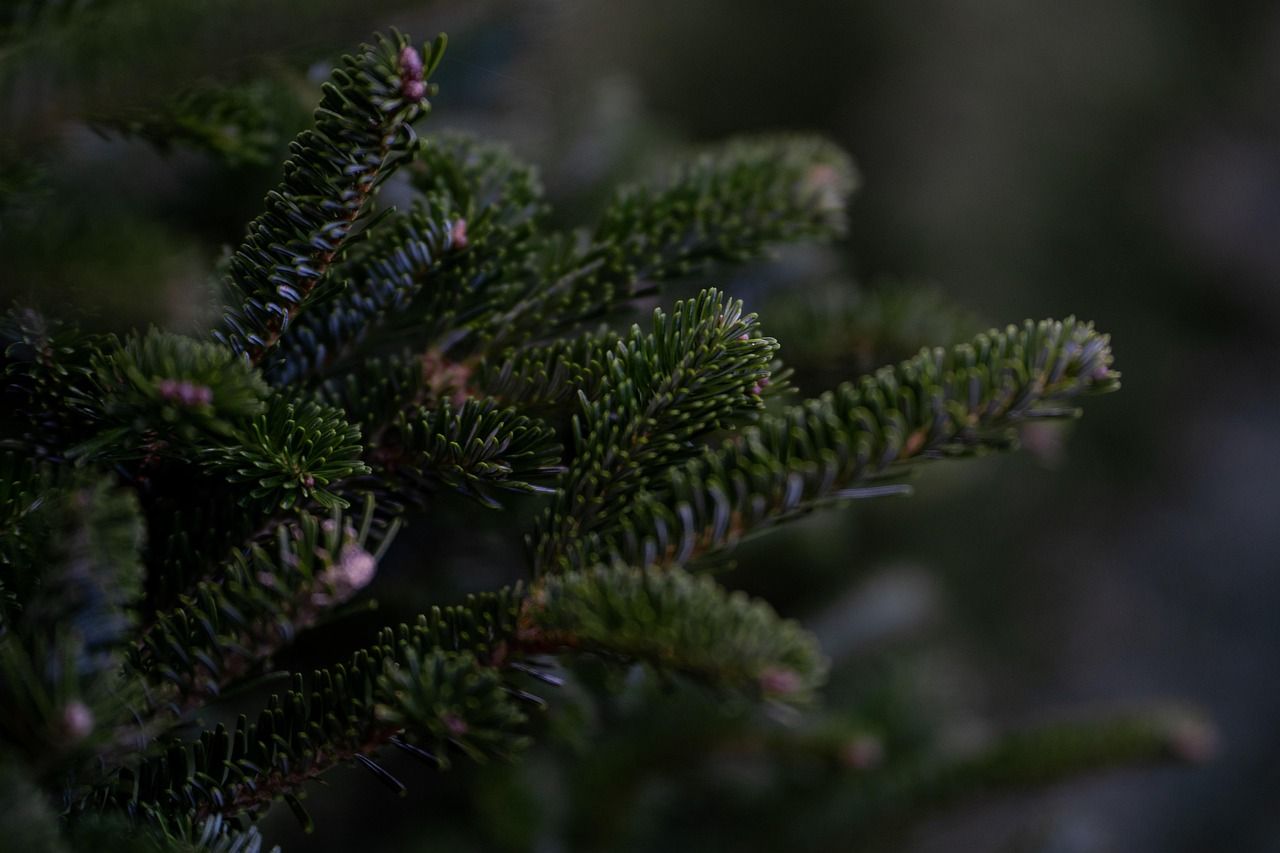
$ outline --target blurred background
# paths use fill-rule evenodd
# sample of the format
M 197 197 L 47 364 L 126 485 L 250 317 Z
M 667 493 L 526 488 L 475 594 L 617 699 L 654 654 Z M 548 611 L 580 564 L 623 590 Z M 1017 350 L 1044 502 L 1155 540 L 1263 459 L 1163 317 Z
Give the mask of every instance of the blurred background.
M 354 768 L 310 795 L 321 832 L 305 839 L 285 810 L 268 819 L 267 836 L 297 850 L 706 850 L 1115 851 L 1280 851 L 1280 429 L 1280 6 L 1269 2 L 970 0 L 935 5 L 908 0 L 644 0 L 155 2 L 7 3 L 0 19 L 0 295 L 76 316 L 93 328 L 199 327 L 210 315 L 209 273 L 258 208 L 334 57 L 391 24 L 424 38 L 450 32 L 435 110 L 420 130 L 461 128 L 505 140 L 539 167 L 561 223 L 588 222 L 615 182 L 645 176 L 687 147 L 744 132 L 786 129 L 826 133 L 854 154 L 863 177 L 847 240 L 714 277 L 761 315 L 806 392 L 988 325 L 1075 313 L 1112 334 L 1124 391 L 1095 401 L 1078 425 L 1024 434 L 1025 452 L 929 470 L 911 500 L 889 499 L 816 515 L 737 551 L 723 581 L 765 597 L 818 632 L 834 662 L 827 705 L 868 732 L 839 781 L 707 744 L 743 715 L 690 688 L 584 667 L 556 704 L 539 744 L 517 768 L 459 766 L 446 775 L 392 761 L 411 793 L 399 800 Z M 963 744 L 996 731 L 1074 715 L 1168 704 L 1204 709 L 1218 730 L 1217 758 L 1199 767 L 1118 770 L 1035 791 L 968 799 L 867 829 L 854 820 L 858 767 L 922 736 Z M 383 603 L 303 640 L 282 664 L 307 667 L 367 637 L 374 626 L 521 574 L 523 545 L 509 518 L 448 502 L 405 533 L 372 591 Z M 203 87 L 237 87 L 245 112 L 226 121 L 239 132 L 157 126 L 148 106 Z

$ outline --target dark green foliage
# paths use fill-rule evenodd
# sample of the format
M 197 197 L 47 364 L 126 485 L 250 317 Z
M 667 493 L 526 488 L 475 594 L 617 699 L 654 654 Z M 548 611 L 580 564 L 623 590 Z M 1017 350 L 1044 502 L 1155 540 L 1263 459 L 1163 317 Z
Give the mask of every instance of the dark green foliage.
M 210 580 L 201 581 L 189 595 L 180 595 L 177 606 L 156 614 L 137 646 L 133 668 L 161 687 L 155 699 L 186 709 L 218 696 L 223 689 L 268 664 L 274 651 L 292 641 L 297 634 L 315 624 L 328 609 L 346 602 L 373 579 L 375 568 L 396 530 L 378 529 L 372 498 L 366 500 L 362 518 L 353 519 L 336 510 L 325 520 L 303 512 L 296 520 L 277 527 L 271 548 L 256 543 L 232 555 Z
M 798 405 L 778 406 L 789 375 L 753 313 L 714 288 L 654 313 L 648 327 L 617 328 L 621 308 L 670 279 L 701 276 L 792 242 L 838 237 L 856 174 L 846 155 L 822 139 L 781 136 L 734 141 L 674 166 L 663 183 L 618 192 L 592 227 L 554 232 L 536 172 L 500 146 L 453 134 L 418 142 L 410 124 L 424 113 L 443 39 L 420 52 L 395 33 L 338 64 L 310 128 L 293 141 L 283 180 L 225 268 L 226 313 L 205 340 L 154 330 L 117 337 L 87 335 L 19 308 L 0 324 L 4 374 L 0 471 L 0 803 L 27 816 L 33 844 L 252 852 L 263 844 L 251 823 L 281 800 L 307 825 L 306 786 L 339 764 L 357 764 L 396 791 L 404 788 L 377 758 L 393 746 L 443 770 L 454 758 L 511 759 L 539 733 L 550 687 L 570 678 L 584 694 L 594 666 L 615 674 L 634 664 L 701 684 L 727 708 L 792 705 L 789 720 L 811 712 L 828 667 L 813 635 L 761 602 L 696 573 L 698 559 L 775 523 L 841 500 L 904 491 L 902 480 L 918 463 L 1014 446 L 1014 429 L 1030 420 L 1074 416 L 1081 398 L 1117 388 L 1107 336 L 1071 319 L 994 330 L 950 349 L 932 349 Z M 400 524 L 437 511 L 448 494 L 536 517 L 528 536 L 533 576 L 386 628 L 341 663 L 289 675 L 289 689 L 264 697 L 263 681 L 298 635 L 361 603 Z M 922 802 L 974 787 L 1030 781 L 1152 755 L 1161 732 L 1119 725 L 1055 741 L 1013 741 L 957 763 L 920 752 L 886 770 L 878 802 Z M 265 116 L 223 92 L 189 97 L 137 132 L 205 145 L 230 158 L 251 158 L 266 138 L 220 136 L 219 125 L 262 129 Z M 874 730 L 860 721 L 783 728 L 760 720 L 733 732 L 784 763 L 817 755 L 829 770 L 851 739 Z M 921 305 L 859 300 L 797 310 L 802 322 L 829 323 L 808 349 L 835 348 L 846 325 L 880 347 Z M 375 191 L 405 165 L 409 209 L 374 213 Z M 223 725 L 230 698 L 256 711 Z
M 505 147 L 455 134 L 421 142 L 410 178 L 419 192 L 410 212 L 393 213 L 334 270 L 332 278 L 343 288 L 300 318 L 283 339 L 281 351 L 272 358 L 267 372 L 279 382 L 310 380 L 330 374 L 343 365 L 359 370 L 367 350 L 412 340 L 449 347 L 466 336 L 466 328 L 494 309 L 529 274 L 523 256 L 542 212 L 541 189 L 533 169 L 517 161 Z
M 620 191 L 604 213 L 584 249 L 565 239 L 548 242 L 539 276 L 545 287 L 534 283 L 518 304 L 496 316 L 491 325 L 493 338 L 502 343 L 518 343 L 602 314 L 623 302 L 653 291 L 657 282 L 702 272 L 713 262 L 737 262 L 757 257 L 776 244 L 799 240 L 826 240 L 843 232 L 845 202 L 855 185 L 854 169 L 844 153 L 823 140 L 801 137 L 779 137 L 737 141 L 677 166 L 661 190 L 639 186 Z
M 412 149 L 411 123 L 427 108 L 427 80 L 444 53 L 443 36 L 422 56 L 398 33 L 364 49 L 358 57 L 347 57 L 327 85 L 312 128 L 294 141 L 283 183 L 267 197 L 267 212 L 249 225 L 247 237 L 229 263 L 227 281 L 230 306 L 215 337 L 238 354 L 245 353 L 256 363 L 270 350 L 325 276 L 367 214 L 373 194 Z
M 265 166 L 280 142 L 281 130 L 276 113 L 280 107 L 278 94 L 268 82 L 259 80 L 240 85 L 221 85 L 212 81 L 203 81 L 179 93 L 160 106 L 150 110 L 136 110 L 131 114 L 95 121 L 95 128 L 104 133 L 117 133 L 144 139 L 166 152 L 178 147 L 184 147 L 205 152 L 233 167 Z
M 516 410 L 499 408 L 494 402 L 469 400 L 456 408 L 446 401 L 433 411 L 422 408 L 396 418 L 371 452 L 381 471 L 391 478 L 404 481 L 409 490 L 430 489 L 433 483 L 446 485 L 493 508 L 501 506 L 493 495 L 495 491 L 533 493 L 550 491 L 543 483 L 560 470 L 558 462 L 561 449 L 552 431 L 540 422 L 520 414 Z
M 760 397 L 777 343 L 759 336 L 754 315 L 743 315 L 741 302 L 727 302 L 714 289 L 677 306 L 671 318 L 656 310 L 651 334 L 645 335 L 637 328 L 612 352 L 606 353 L 604 366 L 610 391 L 592 403 L 585 400 L 574 430 L 575 460 L 563 477 L 555 500 L 544 515 L 534 542 L 535 566 L 544 571 L 560 567 L 565 551 L 586 537 L 608 529 L 643 488 L 673 464 L 697 451 L 694 441 L 762 407 Z
M 230 482 L 247 484 L 248 499 L 268 508 L 288 509 L 300 503 L 312 502 L 327 509 L 346 506 L 346 501 L 325 487 L 369 470 L 360 460 L 362 448 L 360 430 L 346 422 L 343 411 L 310 401 L 294 402 L 276 396 L 266 411 L 254 418 L 247 429 L 252 440 L 240 446 L 212 448 L 203 464 L 227 477 Z
M 136 622 L 133 609 L 142 595 L 142 573 L 138 550 L 144 539 L 135 497 L 105 480 L 82 474 L 62 483 L 34 480 L 41 488 L 37 501 L 18 496 L 15 526 L 6 529 L 5 590 L 11 597 L 0 637 L 0 739 L 6 750 L 25 757 L 46 773 L 58 768 L 71 752 L 109 736 L 109 727 L 121 723 L 133 688 L 119 680 L 119 670 Z
M 524 727 L 526 716 L 498 671 L 478 660 L 470 652 L 452 652 L 435 649 L 421 655 L 409 650 L 401 666 L 385 670 L 378 688 L 386 703 L 377 710 L 383 722 L 418 732 L 415 740 L 442 759 L 451 745 L 473 760 L 483 760 L 486 756 L 510 757 L 525 745 L 527 738 L 515 733 Z
M 1032 419 L 1074 417 L 1078 398 L 1111 391 L 1119 386 L 1107 338 L 1088 325 L 1071 320 L 1034 323 L 989 332 L 951 350 L 935 349 L 773 416 L 682 466 L 675 467 L 618 521 L 618 533 L 579 541 L 576 563 L 589 564 L 611 553 L 642 564 L 684 562 L 732 544 L 753 531 L 827 503 L 902 491 L 888 482 L 921 462 L 1014 447 L 1014 427 Z
M 147 335 L 130 337 L 124 345 L 102 359 L 95 372 L 104 415 L 101 426 L 107 431 L 93 446 L 130 447 L 132 453 L 184 453 L 208 436 L 229 437 L 266 408 L 267 386 L 256 370 L 223 347 L 152 329 Z
M 708 576 L 695 576 L 680 570 L 638 569 L 621 566 L 544 577 L 535 588 L 521 637 L 524 643 L 554 649 L 560 647 L 595 652 L 648 663 L 660 669 L 686 674 L 714 686 L 742 691 L 751 696 L 798 701 L 809 698 L 823 680 L 826 667 L 813 637 L 793 622 L 781 620 L 766 603 L 724 590 Z
M 508 691 L 494 666 L 496 653 L 516 627 L 517 590 L 475 598 L 461 606 L 439 609 L 421 617 L 414 626 L 382 631 L 375 644 L 354 654 L 347 664 L 314 673 L 307 682 L 298 674 L 290 691 L 272 697 L 254 722 L 242 716 L 233 731 L 220 726 L 185 744 L 176 744 L 134 770 L 125 770 L 86 800 L 86 807 L 120 806 L 159 818 L 176 813 L 197 817 L 253 815 L 279 797 L 292 798 L 299 786 L 340 762 L 359 761 L 386 781 L 393 781 L 370 756 L 389 743 L 400 742 L 405 727 L 438 751 L 428 754 L 435 763 L 447 762 L 446 748 L 452 746 L 469 755 L 510 752 L 522 743 L 523 712 L 505 703 Z
M 622 340 L 622 335 L 605 328 L 542 346 L 510 351 L 505 357 L 481 363 L 474 381 L 485 393 L 506 403 L 538 411 L 565 405 L 583 395 L 589 402 L 597 399 L 608 373 L 609 358 Z
M 0 362 L 3 366 L 4 387 L 0 391 L 5 405 L 0 411 L 0 421 L 9 433 L 18 433 L 41 454 L 52 452 L 52 447 L 84 435 L 86 416 L 82 402 L 93 395 L 92 366 L 100 353 L 110 342 L 102 337 L 84 335 L 78 329 L 55 320 L 48 320 L 34 310 L 12 309 L 0 321 Z

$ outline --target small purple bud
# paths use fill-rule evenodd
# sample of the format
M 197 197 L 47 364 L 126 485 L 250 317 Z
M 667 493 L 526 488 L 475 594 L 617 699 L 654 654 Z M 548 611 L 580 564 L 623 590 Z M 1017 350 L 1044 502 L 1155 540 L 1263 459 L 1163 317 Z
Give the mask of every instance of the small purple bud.
M 462 249 L 466 248 L 468 244 L 467 223 L 465 219 L 459 218 L 453 223 L 450 233 L 451 247 L 455 249 Z
M 78 700 L 73 700 L 64 707 L 61 720 L 63 729 L 72 741 L 81 741 L 92 732 L 95 722 L 93 713 L 84 703 Z
M 157 383 L 157 391 L 162 399 L 179 403 L 184 406 L 191 407 L 211 404 L 213 399 L 213 392 L 208 386 L 198 385 L 185 380 L 164 379 Z
M 456 738 L 465 735 L 469 730 L 467 723 L 457 715 L 451 713 L 447 713 L 442 716 L 441 720 L 445 728 L 451 736 Z
M 1178 759 L 1193 763 L 1204 763 L 1214 758 L 1219 752 L 1219 741 L 1217 733 L 1213 727 L 1203 721 L 1188 719 L 1176 723 L 1171 734 L 1171 750 Z
M 400 71 L 403 76 L 421 77 L 423 70 L 423 65 L 419 52 L 411 45 L 407 45 L 401 49 L 399 56 L 399 61 Z
M 426 93 L 426 84 L 420 80 L 405 80 L 402 85 L 402 94 L 410 101 L 418 101 L 422 100 Z
M 406 45 L 399 54 L 398 70 L 401 78 L 401 91 L 405 98 L 411 101 L 420 101 L 426 95 L 426 85 L 423 78 L 424 66 L 420 55 L 417 50 L 410 45 Z
M 764 694 L 768 696 L 784 696 L 793 694 L 799 691 L 801 687 L 801 680 L 799 674 L 790 669 L 777 667 L 770 667 L 762 671 L 759 677 L 760 686 Z
M 875 768 L 883 762 L 884 756 L 884 745 L 880 739 L 870 735 L 860 735 L 853 738 L 842 746 L 839 755 L 839 759 L 842 765 L 851 769 L 862 770 Z

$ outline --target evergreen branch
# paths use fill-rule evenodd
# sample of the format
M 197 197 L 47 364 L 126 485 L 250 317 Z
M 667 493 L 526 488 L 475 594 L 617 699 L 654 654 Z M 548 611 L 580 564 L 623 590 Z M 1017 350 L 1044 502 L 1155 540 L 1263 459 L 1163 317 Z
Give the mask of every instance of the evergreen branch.
M 279 116 L 282 90 L 266 80 L 230 85 L 204 80 L 186 89 L 154 108 L 133 110 L 123 115 L 97 119 L 91 122 L 92 128 L 105 135 L 111 133 L 143 139 L 162 152 L 166 153 L 179 146 L 207 153 L 231 167 L 267 166 L 280 141 L 282 128 Z
M 319 286 L 365 216 L 375 190 L 413 150 L 411 124 L 427 107 L 428 78 L 441 59 L 445 41 L 441 35 L 422 57 L 403 35 L 381 36 L 356 57 L 346 56 L 327 84 L 311 130 L 305 131 L 293 142 L 283 183 L 266 198 L 266 211 L 249 226 L 247 237 L 229 262 L 226 282 L 232 304 L 215 336 L 238 354 L 247 354 L 251 362 L 261 361 Z
M 472 382 L 485 394 L 508 405 L 514 405 L 529 410 L 550 410 L 567 405 L 581 394 L 589 400 L 596 400 L 607 386 L 609 358 L 623 339 L 618 333 L 604 328 L 575 337 L 521 350 L 512 350 L 493 360 L 486 359 L 479 364 Z
M 307 500 L 327 509 L 347 506 L 346 500 L 324 486 L 338 484 L 354 475 L 368 473 L 369 469 L 361 460 L 360 430 L 346 421 L 341 411 L 312 402 L 292 402 L 278 395 L 271 400 L 265 412 L 255 417 L 248 427 L 248 440 L 245 444 L 214 447 L 207 450 L 202 461 L 204 468 L 221 473 L 231 482 L 247 484 L 250 488 L 241 503 L 267 509 L 289 509 Z
M 494 402 L 469 400 L 456 407 L 446 400 L 435 410 L 420 409 L 398 417 L 385 432 L 375 438 L 369 455 L 379 472 L 396 490 L 423 491 L 443 484 L 488 506 L 499 507 L 494 492 L 539 493 L 550 490 L 541 484 L 562 470 L 559 463 L 561 448 L 552 430 L 541 422 L 510 409 L 499 408 Z
M 350 357 L 367 338 L 395 317 L 402 316 L 427 284 L 443 278 L 454 253 L 461 248 L 455 239 L 455 223 L 462 221 L 447 201 L 432 199 L 416 202 L 408 214 L 392 214 L 370 231 L 370 239 L 352 248 L 351 257 L 333 271 L 333 279 L 347 285 L 330 300 L 317 304 L 286 331 L 266 370 L 274 383 L 281 386 L 320 378 L 334 365 Z M 439 281 L 441 288 L 452 282 Z
M 133 610 L 142 594 L 140 549 L 144 534 L 134 494 L 80 472 L 79 476 L 45 489 L 25 509 L 23 522 L 29 539 L 25 562 L 4 576 L 13 583 L 14 604 L 0 637 L 0 741 L 45 772 L 91 741 L 102 741 L 113 726 L 119 724 L 132 694 L 132 685 L 118 681 L 119 667 L 136 621 Z
M 580 250 L 566 240 L 547 244 L 543 273 L 508 309 L 492 319 L 487 331 L 497 349 L 579 323 L 653 290 L 661 281 L 699 274 L 715 262 L 743 262 L 760 256 L 775 245 L 802 240 L 827 240 L 844 232 L 846 200 L 856 185 L 855 170 L 844 152 L 824 140 L 805 137 L 767 137 L 734 141 L 675 167 L 665 186 L 657 190 L 638 185 L 619 192 L 605 212 L 586 247 Z
M 0 320 L 0 356 L 4 385 L 0 392 L 0 426 L 8 439 L 16 440 L 40 455 L 57 457 L 86 436 L 96 421 L 90 402 L 95 399 L 94 365 L 104 351 L 114 348 L 115 342 L 112 337 L 86 334 L 73 326 L 50 320 L 32 309 L 11 309 Z
M 680 564 L 735 543 L 746 534 L 825 504 L 902 490 L 876 485 L 917 463 L 1015 446 L 1012 427 L 1029 420 L 1075 416 L 1077 399 L 1118 389 L 1120 375 L 1111 369 L 1109 338 L 1070 318 L 991 331 L 948 351 L 930 350 L 774 417 L 675 469 L 619 519 L 614 531 L 580 541 L 568 563 L 585 567 L 613 555 L 635 565 Z
M 299 633 L 317 623 L 326 611 L 349 600 L 374 578 L 379 560 L 395 533 L 396 525 L 386 530 L 376 528 L 372 498 L 366 499 L 359 529 L 337 509 L 324 521 L 306 512 L 277 528 L 274 551 L 257 544 L 237 553 L 209 579 L 201 582 L 189 595 L 181 595 L 177 606 L 157 614 L 135 651 L 131 669 L 166 687 L 152 703 L 168 703 L 181 713 L 216 697 L 247 675 L 269 665 L 273 655 Z
M 1001 734 L 982 746 L 957 755 L 938 755 L 890 765 L 871 774 L 861 774 L 840 787 L 840 795 L 815 804 L 822 811 L 838 801 L 841 812 L 836 822 L 863 826 L 895 820 L 926 810 L 943 808 L 965 798 L 1004 791 L 1023 790 L 1110 769 L 1169 762 L 1204 762 L 1214 751 L 1215 732 L 1202 719 L 1184 712 L 1143 712 L 1045 725 L 1024 731 Z
M 96 386 L 91 415 L 100 432 L 71 451 L 72 456 L 108 463 L 147 456 L 153 466 L 159 457 L 182 459 L 211 445 L 233 440 L 252 417 L 264 412 L 268 388 L 256 369 L 221 345 L 153 329 L 143 336 L 132 335 L 124 344 L 98 359 L 94 371 Z
M 356 245 L 333 273 L 334 280 L 347 283 L 346 288 L 301 316 L 285 335 L 279 352 L 274 355 L 268 372 L 277 383 L 313 380 L 356 358 L 359 349 L 376 335 L 378 341 L 399 340 L 418 349 L 488 310 L 504 292 L 544 210 L 535 170 L 516 160 L 505 146 L 483 142 L 454 133 L 422 142 L 409 176 L 421 194 L 407 215 L 394 214 L 371 231 L 369 239 Z
M 48 513 L 42 512 L 52 483 L 53 471 L 29 457 L 10 452 L 0 453 L 0 531 L 0 568 L 5 572 L 0 578 L 7 586 L 0 595 L 0 634 L 4 631 L 11 615 L 11 609 L 17 605 L 16 597 L 20 582 L 36 582 L 36 574 L 28 569 L 25 578 L 18 575 L 23 568 L 35 565 L 35 556 L 47 538 Z
M 91 809 L 113 807 L 157 819 L 169 814 L 190 814 L 197 821 L 217 816 L 253 816 L 280 797 L 305 818 L 295 792 L 339 763 L 363 763 L 386 781 L 395 781 L 370 758 L 394 739 L 408 737 L 438 765 L 445 766 L 451 748 L 477 758 L 508 755 L 523 745 L 524 714 L 511 702 L 522 697 L 517 690 L 500 690 L 491 664 L 504 658 L 517 625 L 521 594 L 519 587 L 469 598 L 463 605 L 434 609 L 411 626 L 382 631 L 373 646 L 355 653 L 347 664 L 316 672 L 307 684 L 297 675 L 292 689 L 282 696 L 273 696 L 254 724 L 242 715 L 233 732 L 220 725 L 191 742 L 174 744 L 164 755 L 144 760 L 136 769 L 121 769 L 111 783 L 95 791 L 83 805 Z M 478 695 L 485 698 L 483 706 L 473 701 Z
M 524 746 L 526 717 L 518 702 L 540 700 L 508 685 L 506 671 L 519 671 L 522 657 L 550 652 L 584 651 L 645 662 L 662 670 L 683 673 L 717 687 L 788 701 L 804 701 L 822 679 L 825 668 L 812 638 L 794 623 L 779 619 L 766 604 L 724 591 L 708 578 L 667 571 L 640 571 L 621 567 L 545 578 L 529 594 L 518 585 L 420 616 L 414 625 L 383 631 L 374 645 L 355 654 L 348 664 L 315 673 L 307 684 L 296 675 L 293 690 L 272 699 L 253 725 L 242 716 L 233 733 L 221 726 L 119 775 L 111 784 L 95 793 L 86 805 L 113 806 L 151 816 L 188 812 L 195 818 L 253 816 L 275 799 L 284 798 L 308 821 L 295 797 L 301 787 L 339 763 L 363 763 L 394 788 L 400 784 L 371 759 L 388 744 L 407 737 L 406 747 L 444 768 L 451 748 L 475 760 L 508 756 Z
M 630 501 L 668 467 L 695 452 L 695 440 L 760 407 L 760 392 L 777 346 L 773 339 L 758 337 L 755 315 L 743 315 L 741 302 L 727 301 L 715 290 L 707 290 L 696 299 L 678 303 L 671 317 L 655 310 L 652 332 L 646 335 L 637 328 L 605 358 L 610 390 L 594 403 L 583 400 L 581 419 L 575 420 L 575 457 L 560 483 L 554 501 L 541 518 L 533 539 L 535 567 L 541 571 L 558 570 L 576 541 L 611 525 Z
M 794 701 L 807 700 L 824 679 L 826 667 L 813 637 L 794 622 L 780 619 L 766 603 L 726 591 L 707 576 L 695 576 L 679 570 L 636 569 L 618 566 L 544 576 L 536 585 L 521 616 L 520 643 L 524 650 L 595 652 L 647 663 L 660 670 L 688 675 L 713 686 L 741 691 L 750 695 Z
M 874 287 L 860 287 L 852 282 L 839 280 L 799 290 L 781 289 L 772 293 L 762 309 L 778 339 L 787 341 L 787 361 L 820 381 L 830 379 L 822 388 L 845 380 L 852 373 L 870 372 L 881 365 L 908 358 L 925 346 L 949 346 L 963 342 L 988 326 L 972 313 L 955 304 L 937 287 L 914 282 L 884 282 Z
M 405 351 L 397 354 L 370 357 L 340 376 L 331 377 L 315 389 L 314 396 L 319 402 L 344 410 L 349 421 L 359 426 L 372 444 L 400 417 L 421 407 L 438 405 L 442 399 L 464 396 L 454 383 L 441 385 L 437 376 L 428 376 L 430 370 L 425 357 L 419 353 Z

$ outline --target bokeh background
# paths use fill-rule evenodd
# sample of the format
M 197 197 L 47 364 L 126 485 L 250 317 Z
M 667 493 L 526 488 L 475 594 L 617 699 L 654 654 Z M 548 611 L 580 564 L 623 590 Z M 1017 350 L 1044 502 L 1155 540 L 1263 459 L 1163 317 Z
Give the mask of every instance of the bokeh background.
M 1024 435 L 1028 452 L 955 465 L 920 478 L 915 495 L 823 513 L 740 550 L 726 582 L 765 596 L 818 631 L 835 662 L 829 705 L 864 708 L 891 694 L 890 711 L 958 740 L 1075 713 L 1172 703 L 1205 709 L 1218 728 L 1217 758 L 1201 767 L 1121 770 L 1031 792 L 984 797 L 930 812 L 922 822 L 857 839 L 867 849 L 1038 851 L 1280 851 L 1280 374 L 1280 5 L 1194 0 L 958 0 L 945 4 L 898 0 L 537 0 L 503 2 L 102 0 L 31 25 L 22 48 L 0 47 L 0 295 L 76 315 L 92 327 L 199 327 L 210 311 L 209 271 L 256 210 L 334 55 L 392 24 L 424 38 L 446 29 L 452 38 L 427 132 L 460 127 L 502 139 L 537 164 L 563 222 L 586 220 L 613 182 L 643 175 L 685 147 L 744 132 L 785 129 L 825 133 L 853 152 L 863 177 L 846 240 L 832 248 L 786 251 L 775 261 L 715 277 L 760 312 L 809 392 L 928 343 L 944 343 L 985 324 L 1076 314 L 1112 333 L 1125 389 L 1095 402 L 1078 426 Z M 768 785 L 755 768 L 702 762 L 695 742 L 714 715 L 706 698 L 684 688 L 624 683 L 607 709 L 567 697 L 541 746 L 519 768 L 459 768 L 447 775 L 395 764 L 411 793 L 397 800 L 360 771 L 343 771 L 310 798 L 321 832 L 304 840 L 286 812 L 270 817 L 267 835 L 292 849 L 479 850 L 771 849 L 793 835 L 804 849 L 851 850 L 835 789 L 823 808 L 732 809 L 737 790 Z M 373 589 L 384 605 L 303 641 L 284 663 L 304 666 L 366 636 L 373 626 L 520 573 L 522 545 L 506 519 L 448 503 L 407 531 Z M 264 162 L 233 162 L 186 145 L 165 151 L 120 130 L 122 118 L 199 81 L 259 81 L 272 120 L 263 129 Z M 877 340 L 855 310 L 861 295 L 900 294 L 938 306 L 894 340 Z M 813 334 L 814 295 L 847 290 L 849 335 Z

